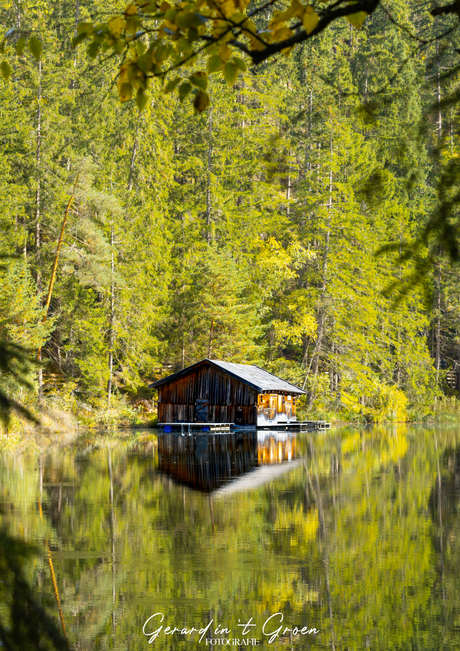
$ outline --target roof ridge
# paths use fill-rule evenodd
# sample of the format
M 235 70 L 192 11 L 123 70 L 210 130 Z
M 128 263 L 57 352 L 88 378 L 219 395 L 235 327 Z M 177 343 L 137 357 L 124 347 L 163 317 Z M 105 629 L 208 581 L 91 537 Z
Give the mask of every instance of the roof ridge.
M 239 366 L 249 367 L 253 366 L 258 368 L 262 368 L 254 364 L 245 364 L 236 362 L 232 362 L 224 360 L 217 360 L 215 359 L 213 360 L 209 358 L 204 358 L 206 359 L 202 361 L 208 360 L 207 361 L 223 363 L 228 364 L 233 364 Z M 260 369 L 263 370 L 265 369 Z

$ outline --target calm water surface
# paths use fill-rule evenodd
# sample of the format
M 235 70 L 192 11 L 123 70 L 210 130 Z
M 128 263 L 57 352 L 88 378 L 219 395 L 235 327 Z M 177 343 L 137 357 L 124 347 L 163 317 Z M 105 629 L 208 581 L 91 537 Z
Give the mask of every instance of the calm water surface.
M 225 646 L 232 649 L 248 648 L 251 638 L 265 649 L 392 649 L 423 650 L 460 649 L 460 429 L 394 429 L 343 430 L 320 433 L 261 437 L 254 434 L 185 437 L 138 434 L 82 437 L 74 447 L 44 455 L 6 455 L 0 459 L 1 522 L 12 534 L 38 546 L 39 556 L 28 566 L 28 576 L 40 600 L 61 626 L 51 570 L 52 565 L 66 632 L 72 649 L 175 650 L 217 648 L 220 638 L 241 642 Z M 150 621 L 144 631 L 152 633 L 161 626 L 204 629 L 213 621 L 199 642 L 200 634 L 183 632 L 165 635 L 164 628 L 152 642 L 143 633 L 144 622 L 154 613 L 163 613 Z M 284 631 L 285 627 L 303 629 L 304 633 Z M 216 633 L 217 625 L 230 632 Z M 250 619 L 254 627 L 242 628 Z

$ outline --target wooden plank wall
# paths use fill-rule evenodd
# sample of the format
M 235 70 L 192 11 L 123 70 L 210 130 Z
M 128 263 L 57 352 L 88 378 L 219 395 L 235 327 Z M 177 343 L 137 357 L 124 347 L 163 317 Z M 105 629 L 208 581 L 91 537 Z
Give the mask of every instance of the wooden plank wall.
M 237 406 L 209 405 L 207 422 L 212 423 L 237 423 L 247 425 L 251 425 L 256 424 L 256 414 L 253 407 L 244 407 L 237 413 Z M 194 405 L 181 405 L 158 403 L 158 423 L 191 423 L 195 422 L 195 409 Z
M 195 410 L 195 402 L 199 399 L 208 401 L 208 422 L 228 422 L 232 423 L 241 422 L 245 424 L 255 424 L 257 416 L 257 391 L 209 364 L 205 363 L 192 369 L 189 373 L 158 388 L 158 416 L 159 422 L 194 422 Z

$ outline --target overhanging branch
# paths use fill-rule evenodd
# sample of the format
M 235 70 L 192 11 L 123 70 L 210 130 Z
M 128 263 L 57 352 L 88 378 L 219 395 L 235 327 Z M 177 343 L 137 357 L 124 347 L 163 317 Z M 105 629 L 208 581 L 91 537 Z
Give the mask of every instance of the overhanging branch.
M 454 0 L 456 1 L 449 5 L 440 6 L 433 8 L 430 13 L 434 16 L 438 16 L 452 14 L 454 13 L 460 16 L 460 0 Z
M 251 57 L 254 64 L 258 64 L 283 50 L 294 46 L 316 36 L 327 28 L 331 22 L 339 18 L 356 14 L 360 12 L 364 12 L 369 15 L 375 11 L 380 3 L 380 0 L 359 0 L 357 2 L 343 6 L 339 5 L 333 10 L 325 10 L 319 21 L 317 27 L 308 34 L 304 29 L 291 37 L 280 42 L 270 44 L 262 50 L 250 50 L 245 52 Z M 235 46 L 245 51 L 241 48 L 239 43 L 234 43 Z

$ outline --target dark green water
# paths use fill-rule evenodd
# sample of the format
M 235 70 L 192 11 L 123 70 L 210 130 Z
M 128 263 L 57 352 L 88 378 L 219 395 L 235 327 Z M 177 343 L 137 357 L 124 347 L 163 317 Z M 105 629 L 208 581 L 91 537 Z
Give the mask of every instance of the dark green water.
M 38 598 L 61 628 L 51 566 L 55 576 L 66 633 L 72 649 L 175 650 L 218 648 L 217 638 L 240 641 L 225 648 L 247 648 L 252 638 L 264 649 L 392 649 L 423 650 L 460 649 L 460 429 L 400 429 L 337 430 L 322 434 L 303 434 L 271 449 L 273 462 L 278 455 L 295 459 L 284 473 L 275 477 L 279 465 L 250 471 L 263 460 L 260 445 L 241 436 L 211 444 L 203 438 L 193 444 L 160 440 L 160 456 L 156 436 L 83 437 L 73 448 L 46 455 L 6 455 L 0 459 L 1 522 L 10 533 L 38 546 L 38 555 L 27 567 L 27 576 Z M 157 613 L 144 630 L 150 634 L 161 626 L 204 629 L 212 622 L 205 635 L 161 631 L 152 643 L 142 630 L 147 618 Z M 317 629 L 318 633 L 283 632 L 285 627 Z M 226 475 L 233 476 L 232 490 L 220 490 Z M 235 476 L 251 471 L 251 483 Z M 215 634 L 217 624 L 230 633 Z M 252 619 L 253 627 L 241 627 Z

